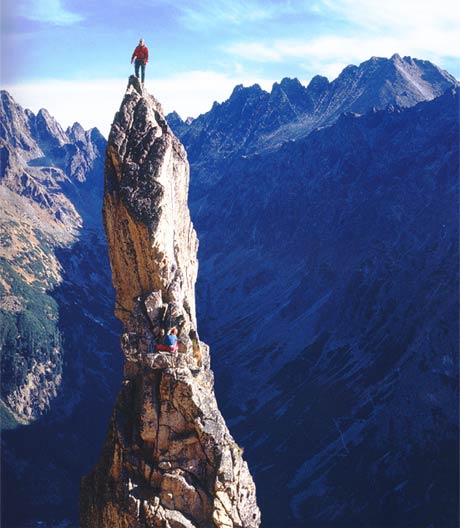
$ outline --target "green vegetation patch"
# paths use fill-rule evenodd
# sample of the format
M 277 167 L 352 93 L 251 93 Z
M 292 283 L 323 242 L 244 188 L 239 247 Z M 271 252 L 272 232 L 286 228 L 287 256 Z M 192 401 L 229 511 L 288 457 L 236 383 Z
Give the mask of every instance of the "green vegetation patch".
M 14 313 L 0 308 L 0 337 L 2 396 L 6 396 L 23 384 L 34 363 L 42 363 L 50 361 L 54 364 L 52 376 L 62 373 L 61 336 L 57 326 L 58 318 L 58 306 L 55 300 L 51 297 L 38 285 L 29 285 L 19 276 L 5 259 L 0 259 L 0 271 L 4 280 L 11 285 L 11 293 L 24 299 L 24 310 Z
M 3 231 L 4 232 L 0 232 L 0 246 L 7 248 L 11 246 L 12 244 L 12 239 L 11 235 L 7 232 Z
M 20 424 L 16 419 L 5 403 L 0 400 L 0 430 L 11 430 L 17 428 Z
M 48 236 L 38 229 L 34 229 L 34 233 L 36 237 L 40 244 L 40 246 L 43 251 L 46 255 L 50 255 L 55 253 L 54 252 L 55 243 L 53 243 Z

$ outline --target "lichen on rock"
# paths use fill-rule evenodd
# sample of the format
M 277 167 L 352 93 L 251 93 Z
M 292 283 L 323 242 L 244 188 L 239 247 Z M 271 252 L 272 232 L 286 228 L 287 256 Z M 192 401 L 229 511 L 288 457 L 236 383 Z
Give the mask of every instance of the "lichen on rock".
M 124 379 L 115 406 L 101 457 L 93 472 L 81 480 L 81 527 L 129 527 L 226 527 L 257 528 L 260 523 L 260 513 L 256 502 L 255 487 L 247 466 L 218 409 L 213 390 L 213 375 L 210 369 L 209 348 L 199 340 L 196 321 L 194 288 L 198 269 L 197 256 L 198 243 L 187 206 L 189 169 L 185 150 L 169 128 L 159 103 L 143 90 L 136 78 L 131 76 L 126 94 L 112 126 L 107 149 L 105 171 L 104 219 L 110 254 L 113 282 L 117 293 L 116 314 L 124 324 L 121 347 L 125 357 Z M 172 326 L 178 327 L 179 350 L 175 352 L 158 351 L 155 346 Z

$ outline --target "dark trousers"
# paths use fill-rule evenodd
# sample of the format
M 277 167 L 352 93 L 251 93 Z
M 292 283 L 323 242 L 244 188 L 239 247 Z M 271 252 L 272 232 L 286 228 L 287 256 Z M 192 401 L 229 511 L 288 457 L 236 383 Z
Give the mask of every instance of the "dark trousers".
M 141 59 L 136 59 L 135 62 L 135 75 L 138 79 L 139 77 L 139 67 L 141 71 L 141 82 L 144 83 L 145 73 L 145 62 Z

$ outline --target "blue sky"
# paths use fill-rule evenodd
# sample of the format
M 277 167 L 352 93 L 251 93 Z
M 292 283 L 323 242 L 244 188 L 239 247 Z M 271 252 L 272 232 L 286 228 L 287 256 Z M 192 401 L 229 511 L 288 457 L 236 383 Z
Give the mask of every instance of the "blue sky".
M 453 0 L 276 0 L 141 0 L 130 2 L 123 0 L 2 0 L 2 87 L 7 88 L 19 103 L 35 111 L 45 106 L 65 127 L 77 119 L 86 127 L 97 126 L 107 135 L 111 120 L 120 103 L 131 69 L 130 56 L 139 38 L 144 37 L 152 58 L 147 69 L 146 88 L 163 103 L 166 111 L 176 110 L 184 117 L 208 111 L 214 101 L 227 99 L 235 85 L 259 83 L 266 89 L 284 77 L 297 77 L 305 84 L 316 74 L 322 74 L 333 80 L 347 64 L 360 64 L 374 55 L 390 57 L 394 52 L 432 61 L 459 78 L 460 9 Z

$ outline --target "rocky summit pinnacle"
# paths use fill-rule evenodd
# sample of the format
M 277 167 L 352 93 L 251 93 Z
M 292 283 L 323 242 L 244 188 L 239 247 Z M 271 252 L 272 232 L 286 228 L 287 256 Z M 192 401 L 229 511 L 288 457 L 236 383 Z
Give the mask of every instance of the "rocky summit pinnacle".
M 136 78 L 131 76 L 126 94 L 112 126 L 107 149 L 105 171 L 104 218 L 109 247 L 113 279 L 117 294 L 116 314 L 124 324 L 121 346 L 125 357 L 124 378 L 115 406 L 101 457 L 93 472 L 81 480 L 81 526 L 86 528 L 143 527 L 159 526 L 181 528 L 233 527 L 256 528 L 260 523 L 260 513 L 256 503 L 255 487 L 241 450 L 231 436 L 218 409 L 213 390 L 213 377 L 209 362 L 209 348 L 198 339 L 194 290 L 197 272 L 197 239 L 187 207 L 189 168 L 185 151 L 168 126 L 159 103 L 142 89 Z M 172 326 L 178 327 L 178 352 L 157 351 L 156 344 Z

